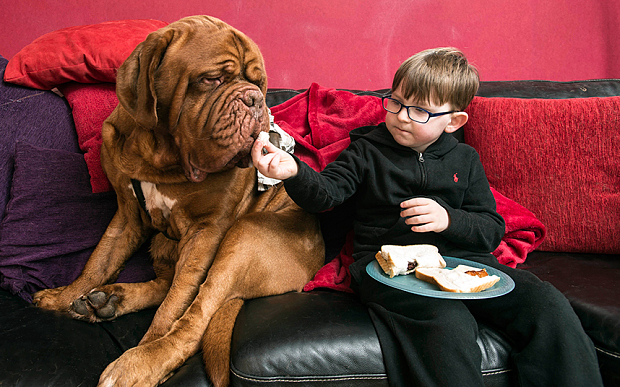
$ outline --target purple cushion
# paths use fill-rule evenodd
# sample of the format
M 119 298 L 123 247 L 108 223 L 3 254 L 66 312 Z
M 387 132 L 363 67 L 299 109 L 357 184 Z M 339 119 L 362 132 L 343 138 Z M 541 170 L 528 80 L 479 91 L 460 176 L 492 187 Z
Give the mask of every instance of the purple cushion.
M 25 141 L 38 146 L 75 152 L 79 152 L 79 148 L 70 108 L 65 100 L 52 92 L 32 89 L 11 84 L 2 81 L 8 60 L 0 56 L 0 196 L 0 218 L 1 220 L 8 199 L 13 169 L 14 146 L 17 141 Z
M 90 185 L 90 177 L 82 154 L 52 149 L 40 148 L 24 142 L 16 142 L 11 197 L 6 207 L 5 217 L 0 224 L 0 287 L 31 301 L 31 294 L 41 289 L 67 285 L 77 277 L 107 227 L 117 208 L 116 195 L 112 192 L 93 194 Z M 133 282 L 151 280 L 154 276 L 148 256 L 147 248 L 143 247 L 129 262 L 119 278 L 119 282 Z

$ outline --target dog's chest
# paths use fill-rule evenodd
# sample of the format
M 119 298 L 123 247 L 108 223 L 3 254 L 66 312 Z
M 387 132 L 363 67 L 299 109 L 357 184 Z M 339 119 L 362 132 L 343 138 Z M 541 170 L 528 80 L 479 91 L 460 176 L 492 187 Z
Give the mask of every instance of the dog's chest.
M 160 192 L 155 184 L 142 181 L 133 181 L 129 188 L 131 189 L 134 195 L 140 203 L 142 209 L 148 213 L 151 219 L 153 226 L 163 231 L 165 231 L 169 226 L 169 221 L 172 210 L 178 201 L 165 195 Z

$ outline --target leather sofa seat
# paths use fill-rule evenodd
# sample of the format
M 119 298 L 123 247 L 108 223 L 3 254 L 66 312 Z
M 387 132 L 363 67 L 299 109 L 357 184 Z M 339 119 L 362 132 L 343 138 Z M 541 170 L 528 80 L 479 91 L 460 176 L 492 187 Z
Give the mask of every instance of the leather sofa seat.
M 298 386 L 388 386 L 380 345 L 372 323 L 365 306 L 352 294 L 325 290 L 317 290 L 307 293 L 292 293 L 251 300 L 245 303 L 235 325 L 231 355 L 231 386 L 247 387 L 260 385 L 279 386 L 293 385 Z M 486 386 L 510 386 L 514 375 L 509 360 L 510 344 L 496 331 L 480 324 L 478 341 L 483 357 L 481 366 Z

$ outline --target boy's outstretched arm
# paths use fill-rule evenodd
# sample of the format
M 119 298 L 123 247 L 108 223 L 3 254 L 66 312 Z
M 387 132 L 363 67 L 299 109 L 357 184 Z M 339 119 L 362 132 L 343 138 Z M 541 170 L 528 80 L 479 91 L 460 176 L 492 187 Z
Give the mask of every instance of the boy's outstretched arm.
M 291 155 L 268 142 L 264 143 L 260 140 L 256 140 L 252 148 L 251 154 L 254 166 L 265 176 L 270 178 L 282 180 L 295 176 L 298 171 L 298 167 L 296 161 Z M 263 147 L 268 152 L 263 155 Z

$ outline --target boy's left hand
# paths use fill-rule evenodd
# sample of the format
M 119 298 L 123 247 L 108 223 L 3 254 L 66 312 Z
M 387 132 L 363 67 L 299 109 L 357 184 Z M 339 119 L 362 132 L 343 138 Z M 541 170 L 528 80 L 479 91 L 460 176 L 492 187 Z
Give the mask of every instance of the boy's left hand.
M 400 216 L 406 218 L 405 223 L 412 226 L 412 231 L 417 232 L 441 232 L 447 229 L 450 224 L 450 218 L 446 209 L 433 200 L 426 198 L 415 198 L 404 201 L 400 204 L 401 210 Z

